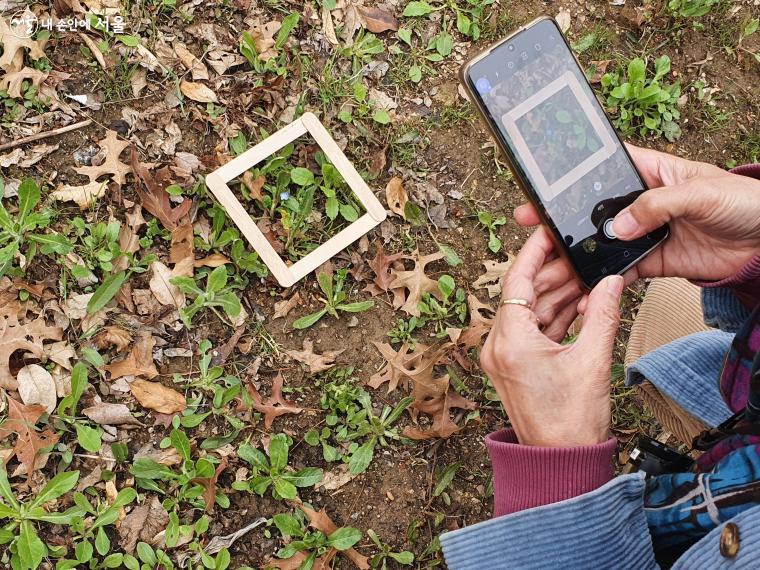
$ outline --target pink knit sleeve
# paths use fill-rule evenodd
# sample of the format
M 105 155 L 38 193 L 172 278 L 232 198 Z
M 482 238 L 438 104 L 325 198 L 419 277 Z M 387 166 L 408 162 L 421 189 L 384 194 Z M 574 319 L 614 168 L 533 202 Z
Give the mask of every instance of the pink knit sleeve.
M 568 499 L 594 490 L 611 480 L 614 474 L 612 458 L 616 445 L 616 439 L 612 438 L 598 445 L 561 448 L 533 447 L 519 444 L 514 430 L 509 429 L 492 433 L 485 439 L 493 467 L 494 503 L 494 517 L 500 516 L 522 510 Z

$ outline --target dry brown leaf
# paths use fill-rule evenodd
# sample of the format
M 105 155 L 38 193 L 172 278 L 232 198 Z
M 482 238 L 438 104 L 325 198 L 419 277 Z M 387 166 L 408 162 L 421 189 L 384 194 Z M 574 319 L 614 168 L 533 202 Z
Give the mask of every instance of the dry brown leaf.
M 49 195 L 53 198 L 62 201 L 74 201 L 83 211 L 93 205 L 98 198 L 103 196 L 107 187 L 107 181 L 100 182 L 94 181 L 81 186 L 75 186 L 63 185 Z
M 183 43 L 176 43 L 174 46 L 175 53 L 185 68 L 191 72 L 193 80 L 209 80 L 209 74 L 205 65 L 191 52 L 187 48 Z
M 171 232 L 171 244 L 169 258 L 170 263 L 175 264 L 179 263 L 189 258 L 194 261 L 194 252 L 193 241 L 194 237 L 193 226 L 188 217 Z
M 399 23 L 392 13 L 382 9 L 370 7 L 358 6 L 358 10 L 364 20 L 365 26 L 371 33 L 381 33 L 388 30 L 395 31 L 399 29 Z
M 308 516 L 310 526 L 322 532 L 328 536 L 335 532 L 338 528 L 337 526 L 327 514 L 324 508 L 319 511 L 315 511 L 304 504 L 299 502 L 299 508 Z M 355 566 L 361 570 L 369 570 L 370 567 L 368 558 L 359 554 L 355 549 L 352 548 L 339 553 L 353 562 Z
M 264 415 L 265 428 L 270 429 L 273 423 L 274 419 L 282 415 L 299 413 L 303 411 L 303 408 L 296 406 L 295 403 L 285 400 L 282 394 L 283 377 L 279 372 L 273 383 L 270 398 L 265 402 L 252 383 L 247 383 L 247 389 L 253 401 L 253 408 Z
M 331 471 L 325 472 L 323 479 L 314 486 L 315 491 L 316 491 L 322 488 L 328 491 L 336 490 L 344 486 L 359 475 L 350 472 L 347 464 L 344 464 Z
M 135 174 L 142 182 L 144 190 L 137 185 L 136 189 L 141 201 L 142 206 L 160 221 L 167 230 L 173 231 L 188 213 L 192 205 L 192 200 L 186 199 L 179 205 L 175 207 L 171 206 L 170 197 L 164 188 L 138 160 L 137 155 L 133 148 L 131 157 L 132 167 Z
M 491 299 L 501 294 L 502 281 L 504 277 L 514 261 L 514 256 L 508 253 L 508 260 L 504 262 L 499 262 L 487 260 L 483 262 L 486 272 L 479 276 L 477 280 L 471 284 L 475 289 L 486 288 Z
M 14 455 L 21 465 L 23 471 L 29 475 L 36 469 L 42 468 L 47 461 L 47 454 L 40 454 L 41 449 L 54 445 L 60 437 L 49 428 L 39 433 L 33 428 L 42 414 L 46 412 L 45 408 L 38 404 L 27 406 L 6 395 L 8 409 L 7 418 L 0 426 L 0 441 L 11 435 L 16 435 L 16 441 L 12 451 L 6 459 L 6 464 Z
M 24 404 L 28 406 L 36 404 L 42 405 L 48 413 L 52 413 L 55 409 L 57 404 L 56 389 L 55 383 L 50 373 L 44 368 L 36 364 L 30 364 L 20 369 L 17 375 L 18 389 L 19 396 Z
M 129 345 L 132 341 L 132 335 L 127 331 L 115 326 L 106 326 L 97 334 L 93 340 L 95 346 L 99 349 L 106 349 L 112 346 L 115 348 L 117 353 L 123 352 Z
M 423 294 L 429 293 L 437 298 L 441 299 L 441 293 L 438 288 L 437 282 L 427 277 L 425 270 L 426 266 L 433 261 L 440 259 L 444 257 L 444 253 L 440 251 L 426 256 L 420 256 L 419 251 L 415 251 L 413 256 L 404 258 L 413 260 L 415 265 L 412 271 L 404 271 L 391 270 L 395 278 L 389 286 L 392 289 L 403 287 L 408 290 L 408 294 L 405 303 L 399 308 L 408 314 L 419 317 L 420 311 L 418 306 Z
M 176 276 L 168 267 L 159 261 L 154 261 L 150 266 L 152 276 L 149 282 L 149 286 L 151 291 L 158 301 L 163 305 L 173 306 L 178 309 L 184 307 L 186 301 L 185 294 L 175 285 L 169 281 Z
M 140 204 L 135 204 L 132 210 L 127 210 L 125 216 L 127 223 L 121 225 L 119 236 L 119 246 L 121 251 L 127 253 L 133 253 L 139 251 L 140 247 L 139 229 L 146 223 L 142 215 L 142 208 Z M 114 264 L 113 272 L 118 272 L 126 269 L 129 265 L 129 260 L 126 255 L 118 257 Z
M 245 186 L 249 193 L 250 197 L 260 202 L 264 198 L 261 190 L 266 182 L 266 178 L 264 175 L 260 175 L 254 179 L 252 172 L 247 171 L 241 176 L 241 180 Z
M 328 42 L 334 46 L 338 46 L 339 42 L 336 35 L 334 24 L 332 18 L 331 11 L 327 7 L 323 6 L 322 11 L 322 31 L 325 38 Z
M 397 353 L 390 344 L 372 341 L 376 348 L 386 360 L 385 366 L 370 378 L 368 385 L 375 389 L 379 388 L 384 383 L 388 382 L 388 394 L 397 388 L 399 383 L 406 378 L 405 373 L 405 364 L 408 357 L 409 346 L 404 343 Z
M 399 260 L 403 257 L 402 253 L 390 255 L 386 255 L 382 243 L 378 240 L 376 243 L 376 255 L 368 264 L 375 274 L 374 282 L 367 286 L 364 291 L 376 296 L 384 292 L 390 291 L 394 294 L 393 305 L 393 309 L 398 309 L 404 304 L 405 298 L 405 289 L 401 287 L 390 289 L 390 284 L 394 281 L 395 277 L 390 271 L 391 267 L 397 270 L 403 270 L 403 266 Z
M 134 457 L 135 460 L 140 459 L 148 459 L 165 466 L 173 466 L 181 464 L 183 460 L 176 450 L 173 447 L 165 449 L 155 449 L 151 443 L 147 443 L 137 451 Z
M 230 263 L 229 259 L 223 255 L 218 253 L 214 253 L 209 256 L 199 259 L 198 259 L 193 262 L 193 266 L 196 268 L 203 267 L 210 267 L 215 268 L 225 264 Z
M 222 457 L 220 464 L 216 468 L 213 477 L 196 478 L 191 481 L 204 487 L 203 497 L 205 504 L 205 513 L 212 513 L 215 502 L 216 494 L 216 490 L 218 478 L 221 473 L 227 466 L 227 461 L 226 457 Z
M 158 375 L 158 372 L 155 366 L 152 353 L 155 342 L 151 334 L 146 331 L 140 331 L 129 355 L 124 359 L 105 366 L 104 369 L 111 374 L 111 380 L 115 380 L 124 376 L 140 376 L 150 379 Z
M 61 341 L 48 344 L 43 346 L 43 351 L 47 359 L 59 365 L 67 370 L 71 370 L 72 368 L 71 359 L 76 359 L 76 353 L 73 347 L 66 341 Z
M 185 96 L 194 101 L 204 103 L 218 103 L 218 98 L 214 92 L 207 86 L 203 84 L 182 80 L 180 84 L 180 90 Z
M 29 352 L 41 359 L 44 355 L 42 347 L 44 341 L 49 340 L 60 341 L 64 333 L 61 328 L 47 325 L 43 316 L 21 325 L 18 320 L 18 305 L 14 303 L 9 303 L 0 308 L 0 387 L 9 390 L 15 390 L 18 386 L 17 380 L 11 374 L 9 361 L 14 352 L 21 350 Z
M 484 336 L 488 334 L 493 324 L 493 319 L 486 316 L 482 313 L 487 312 L 493 313 L 493 309 L 490 306 L 479 301 L 475 295 L 469 294 L 468 301 L 470 320 L 468 327 L 464 329 L 457 339 L 457 344 L 466 351 L 476 347 L 480 344 Z
M 7 73 L 0 77 L 0 91 L 4 91 L 8 93 L 9 97 L 14 98 L 23 98 L 22 87 L 24 82 L 29 81 L 31 85 L 39 88 L 42 81 L 47 78 L 48 74 L 25 66 L 22 70 Z
M 183 411 L 186 407 L 186 401 L 185 396 L 173 389 L 156 382 L 141 380 L 135 380 L 129 384 L 130 389 L 136 400 L 144 407 L 165 414 L 173 414 Z
M 277 55 L 275 35 L 281 27 L 281 22 L 277 21 L 271 21 L 265 24 L 253 27 L 249 32 L 254 42 L 255 47 L 260 59 L 264 62 Z
M 138 542 L 153 543 L 155 537 L 167 527 L 169 520 L 169 514 L 163 507 L 160 500 L 156 496 L 152 496 L 150 502 L 133 508 L 131 512 L 122 520 L 118 527 L 121 547 L 128 553 L 133 553 Z
M 461 428 L 451 419 L 450 410 L 456 408 L 471 410 L 476 408 L 476 404 L 460 395 L 449 387 L 449 376 L 445 376 L 436 380 L 436 384 L 432 386 L 424 386 L 412 393 L 416 399 L 415 404 L 416 410 L 431 415 L 433 419 L 433 423 L 430 429 L 424 430 L 409 425 L 404 429 L 403 434 L 411 439 L 420 440 L 435 438 L 446 438 L 457 432 Z M 422 401 L 417 401 L 420 397 Z
M 25 30 L 27 19 L 36 21 L 36 17 L 27 7 L 23 13 L 19 15 L 17 24 L 13 26 L 9 25 L 10 20 L 5 17 L 0 17 L 0 38 L 3 44 L 3 52 L 0 58 L 0 68 L 7 72 L 17 71 L 16 64 L 19 61 L 23 62 L 24 50 L 29 50 L 25 53 L 29 58 L 35 61 L 45 57 L 44 49 L 46 40 L 33 40 Z
M 125 404 L 119 403 L 113 403 L 99 402 L 82 410 L 83 414 L 96 423 L 103 425 L 142 425 L 140 421 L 134 417 L 129 409 Z
M 282 318 L 288 315 L 292 309 L 300 303 L 301 299 L 300 294 L 297 292 L 288 299 L 276 302 L 274 306 L 275 311 L 274 312 L 273 319 Z
M 408 196 L 404 188 L 402 180 L 400 177 L 392 177 L 389 181 L 386 187 L 386 199 L 388 206 L 392 212 L 405 219 L 405 206 L 408 201 Z
M 313 352 L 313 342 L 307 339 L 303 341 L 303 351 L 290 350 L 285 351 L 288 356 L 300 362 L 307 364 L 312 375 L 332 368 L 335 364 L 335 360 L 345 349 L 337 351 L 326 351 L 320 355 Z
M 593 84 L 597 84 L 600 83 L 603 76 L 606 72 L 608 67 L 612 60 L 600 60 L 598 61 L 590 61 L 591 65 L 594 70 L 594 74 L 589 81 Z
M 100 177 L 104 175 L 111 175 L 114 182 L 120 187 L 125 181 L 126 175 L 132 172 L 132 168 L 127 164 L 120 162 L 119 156 L 126 148 L 130 146 L 129 142 L 119 140 L 116 132 L 112 130 L 108 130 L 105 138 L 98 143 L 102 149 L 104 149 L 106 154 L 105 159 L 100 165 L 84 166 L 73 169 L 78 173 L 89 177 L 91 183 L 96 181 Z

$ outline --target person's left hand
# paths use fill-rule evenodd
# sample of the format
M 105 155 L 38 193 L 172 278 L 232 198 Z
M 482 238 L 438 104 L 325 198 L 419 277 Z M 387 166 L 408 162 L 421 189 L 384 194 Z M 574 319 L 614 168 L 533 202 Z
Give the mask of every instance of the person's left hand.
M 564 332 L 554 327 L 551 338 L 540 329 L 538 320 L 531 308 L 512 304 L 501 305 L 481 355 L 481 365 L 492 381 L 521 444 L 550 447 L 566 447 L 597 444 L 608 440 L 610 420 L 610 375 L 613 345 L 619 321 L 619 304 L 624 284 L 622 276 L 610 276 L 601 281 L 589 295 L 581 332 L 574 343 L 564 345 L 558 344 L 570 324 L 564 325 Z M 554 254 L 554 246 L 546 230 L 542 226 L 527 241 L 506 276 L 502 290 L 502 299 L 524 299 L 533 306 L 537 303 L 536 280 L 539 271 Z M 567 308 L 558 309 L 557 313 L 575 313 L 575 302 Z M 552 327 L 551 323 L 545 323 L 547 331 Z

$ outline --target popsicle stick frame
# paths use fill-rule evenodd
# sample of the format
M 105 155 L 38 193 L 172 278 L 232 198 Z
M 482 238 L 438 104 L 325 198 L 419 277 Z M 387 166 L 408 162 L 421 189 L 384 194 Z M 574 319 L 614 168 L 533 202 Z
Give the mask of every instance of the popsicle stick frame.
M 206 176 L 206 185 L 211 190 L 237 226 L 261 258 L 281 286 L 290 287 L 332 257 L 382 222 L 387 216 L 385 209 L 315 115 L 311 113 L 304 113 L 300 118 L 270 136 L 255 146 Z M 288 266 L 274 249 L 228 186 L 229 182 L 306 133 L 310 134 L 340 174 L 366 210 L 365 214 L 294 264 Z

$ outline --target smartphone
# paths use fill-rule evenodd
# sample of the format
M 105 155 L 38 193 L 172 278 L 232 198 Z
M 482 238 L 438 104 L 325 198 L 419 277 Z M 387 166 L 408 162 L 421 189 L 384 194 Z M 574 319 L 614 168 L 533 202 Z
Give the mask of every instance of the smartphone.
M 517 182 L 537 210 L 544 224 L 549 228 L 560 251 L 568 259 L 585 288 L 590 289 L 605 276 L 623 273 L 643 258 L 668 236 L 668 227 L 664 226 L 635 241 L 617 240 L 611 227 L 614 216 L 648 189 L 598 101 L 570 47 L 553 18 L 542 17 L 521 28 L 503 40 L 490 47 L 462 66 L 460 79 L 504 154 Z

